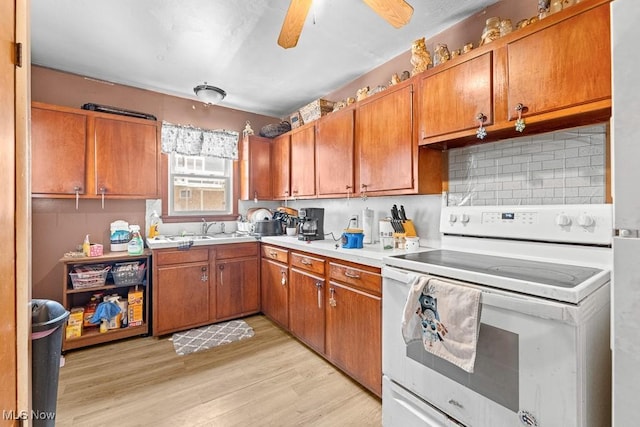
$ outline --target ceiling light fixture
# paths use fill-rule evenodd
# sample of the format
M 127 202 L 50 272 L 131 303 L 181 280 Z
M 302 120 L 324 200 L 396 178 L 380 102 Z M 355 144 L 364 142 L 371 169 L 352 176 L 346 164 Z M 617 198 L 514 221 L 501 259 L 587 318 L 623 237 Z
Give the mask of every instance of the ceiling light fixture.
M 217 104 L 223 100 L 226 95 L 225 91 L 217 87 L 209 85 L 205 82 L 203 85 L 199 85 L 194 88 L 194 91 L 199 100 L 201 100 L 204 104 L 209 105 L 213 105 Z

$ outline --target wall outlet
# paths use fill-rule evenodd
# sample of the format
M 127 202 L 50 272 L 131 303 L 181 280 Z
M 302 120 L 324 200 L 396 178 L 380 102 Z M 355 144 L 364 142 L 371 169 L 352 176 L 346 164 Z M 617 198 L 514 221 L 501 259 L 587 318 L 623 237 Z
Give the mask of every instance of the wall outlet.
M 354 214 L 350 216 L 349 223 L 349 228 L 358 228 L 359 220 L 359 216 L 356 214 Z

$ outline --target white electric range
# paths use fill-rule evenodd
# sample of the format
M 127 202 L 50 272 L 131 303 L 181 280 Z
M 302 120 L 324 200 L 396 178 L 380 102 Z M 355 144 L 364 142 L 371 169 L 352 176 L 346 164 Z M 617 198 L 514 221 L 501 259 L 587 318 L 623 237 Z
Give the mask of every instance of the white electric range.
M 601 426 L 610 424 L 610 368 L 609 319 L 612 223 L 612 205 L 564 205 L 551 206 L 444 207 L 441 214 L 442 247 L 436 250 L 386 257 L 383 272 L 383 422 L 384 426 L 441 425 L 490 426 Z M 406 342 L 401 333 L 405 304 L 412 285 L 423 275 L 481 291 L 480 324 L 473 372 L 469 373 L 429 352 L 421 340 Z

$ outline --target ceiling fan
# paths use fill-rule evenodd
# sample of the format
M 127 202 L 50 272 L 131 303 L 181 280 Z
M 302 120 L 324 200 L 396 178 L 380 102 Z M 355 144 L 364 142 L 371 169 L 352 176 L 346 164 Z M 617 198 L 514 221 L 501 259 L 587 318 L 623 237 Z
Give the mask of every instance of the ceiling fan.
M 285 49 L 295 47 L 299 38 L 309 10 L 313 0 L 291 0 L 278 40 L 278 44 Z M 396 28 L 400 28 L 409 22 L 413 13 L 413 7 L 403 0 L 363 0 L 370 8 L 389 23 Z

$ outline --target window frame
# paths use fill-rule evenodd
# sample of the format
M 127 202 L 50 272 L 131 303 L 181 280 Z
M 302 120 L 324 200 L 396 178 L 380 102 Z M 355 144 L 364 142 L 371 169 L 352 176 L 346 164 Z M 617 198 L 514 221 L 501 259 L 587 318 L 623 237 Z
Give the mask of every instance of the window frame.
M 165 223 L 190 222 L 197 222 L 203 219 L 207 221 L 229 221 L 236 220 L 238 216 L 238 203 L 240 186 L 239 181 L 240 177 L 239 170 L 239 160 L 232 160 L 232 184 L 231 207 L 231 213 L 222 215 L 169 215 L 169 169 L 171 157 L 168 153 L 161 153 L 161 172 L 160 176 L 162 193 L 162 221 Z

